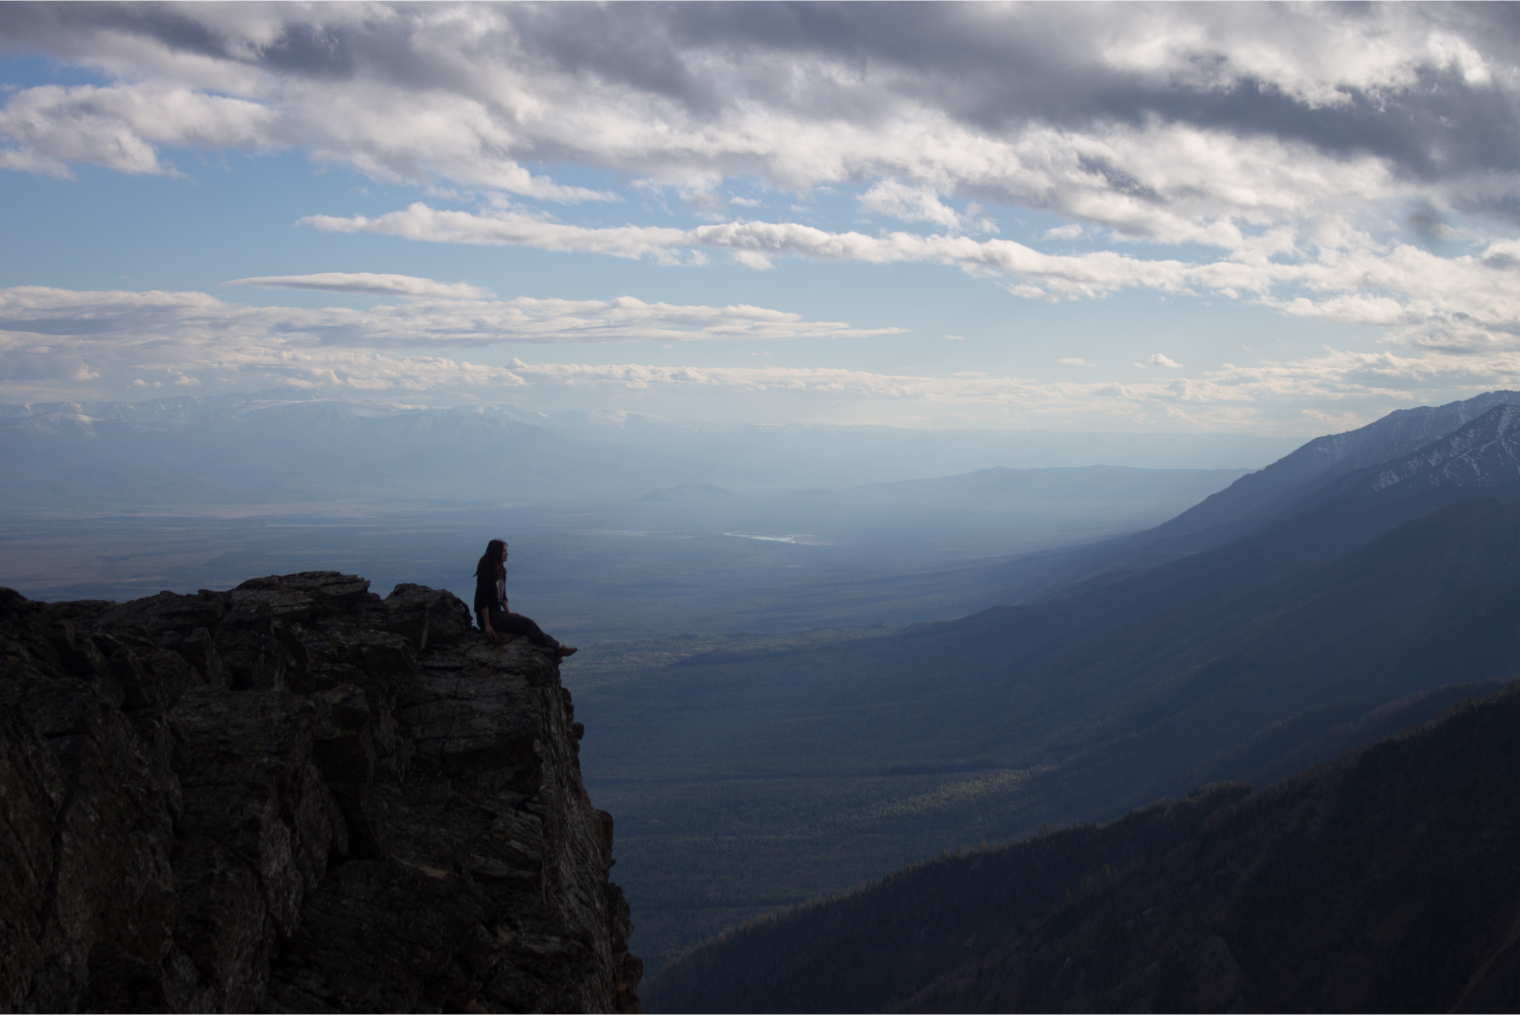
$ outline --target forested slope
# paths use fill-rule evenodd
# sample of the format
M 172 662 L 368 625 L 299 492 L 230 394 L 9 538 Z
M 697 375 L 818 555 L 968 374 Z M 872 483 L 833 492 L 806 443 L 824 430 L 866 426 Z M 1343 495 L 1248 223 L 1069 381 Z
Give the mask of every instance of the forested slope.
M 652 982 L 642 1000 L 653 1012 L 842 1012 L 877 1011 L 909 997 L 944 973 L 995 949 L 1011 930 L 1043 917 L 1089 883 L 1174 849 L 1198 832 L 1207 818 L 1245 797 L 1250 788 L 1240 784 L 1220 784 L 1198 791 L 1181 801 L 1164 801 L 1103 826 L 1089 824 L 1047 833 L 1013 845 L 957 853 L 914 866 L 844 896 L 817 901 L 741 926 L 685 955 Z
M 1462 704 L 1442 719 L 1251 794 L 1241 784 L 1219 784 L 1131 812 L 1113 823 L 1046 831 L 1016 844 L 953 855 L 912 867 L 845 896 L 810 903 L 736 929 L 680 958 L 648 983 L 644 997 L 649 1011 L 907 1011 L 1511 1010 L 1520 997 L 1520 870 L 1511 862 L 1520 820 L 1520 689 Z
M 975 962 L 950 973 L 900 1007 L 906 1011 L 1513 1011 L 1520 998 L 1520 870 L 1513 859 L 1520 828 L 1520 690 L 1472 703 L 1431 725 L 1269 788 L 1216 815 L 1184 846 L 1100 885 Z

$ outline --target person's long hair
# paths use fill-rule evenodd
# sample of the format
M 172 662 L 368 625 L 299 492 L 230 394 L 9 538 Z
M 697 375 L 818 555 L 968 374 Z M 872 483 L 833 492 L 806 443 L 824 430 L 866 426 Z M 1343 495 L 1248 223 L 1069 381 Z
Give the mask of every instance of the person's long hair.
M 506 568 L 501 558 L 502 552 L 507 546 L 506 541 L 499 539 L 492 539 L 488 543 L 485 551 L 479 560 L 474 573 L 476 577 L 487 577 L 493 579 L 505 578 Z

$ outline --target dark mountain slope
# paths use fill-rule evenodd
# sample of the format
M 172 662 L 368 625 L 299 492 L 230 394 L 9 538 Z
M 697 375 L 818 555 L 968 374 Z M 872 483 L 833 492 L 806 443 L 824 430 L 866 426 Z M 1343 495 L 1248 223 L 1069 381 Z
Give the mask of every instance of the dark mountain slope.
M 1164 653 L 1150 658 L 1153 684 L 1133 695 L 1122 710 L 1094 724 L 1087 734 L 1089 747 L 1066 764 L 1067 785 L 1091 787 L 1104 797 L 1129 788 L 1131 800 L 1211 778 L 1251 778 L 1257 769 L 1241 765 L 1244 753 L 1270 742 L 1278 753 L 1289 747 L 1286 730 L 1265 727 L 1326 706 L 1371 710 L 1376 704 L 1446 683 L 1489 679 L 1520 670 L 1520 522 L 1520 509 L 1490 501 L 1459 503 L 1421 517 L 1328 563 L 1264 591 L 1254 600 L 1258 614 L 1204 636 L 1189 657 L 1199 661 L 1190 667 L 1174 664 L 1166 673 Z M 1187 658 L 1187 646 L 1178 643 L 1173 660 Z M 1263 757 L 1258 765 L 1271 769 L 1275 763 Z
M 1520 632 L 1512 620 L 1520 611 L 1520 508 L 1469 500 L 1417 518 L 1363 546 L 1324 563 L 1280 537 L 1333 527 L 1330 509 L 1305 514 L 1247 544 L 1214 551 L 1058 602 L 1034 607 L 1005 608 L 860 648 L 879 654 L 870 669 L 876 687 L 924 702 L 926 717 L 946 721 L 950 709 L 968 709 L 962 728 L 987 761 L 1011 767 L 1058 764 L 1062 801 L 1072 815 L 1112 810 L 1184 788 L 1200 778 L 1244 777 L 1220 758 L 1269 725 L 1331 702 L 1360 703 L 1364 709 L 1445 683 L 1487 679 L 1520 669 Z M 913 733 L 903 728 L 883 751 L 902 748 Z M 916 735 L 938 743 L 934 725 Z
M 989 952 L 1009 934 L 1055 909 L 1088 879 L 1108 870 L 1124 870 L 1170 851 L 1197 834 L 1208 818 L 1245 797 L 1250 787 L 1222 785 L 1201 790 L 1182 801 L 1167 801 L 1131 813 L 1105 826 L 1087 825 L 1033 838 L 1013 845 L 973 851 L 919 864 L 844 896 L 809 903 L 739 927 L 682 957 L 648 985 L 642 999 L 650 1012 L 875 1012 L 906 998 L 947 971 Z
M 1497 499 L 1472 501 L 1473 488 L 1398 485 L 1292 511 L 1247 538 L 1142 572 L 1114 574 L 1033 605 L 998 608 L 948 623 L 920 625 L 897 635 L 794 652 L 690 659 L 599 691 L 586 700 L 607 736 L 594 747 L 597 772 L 642 814 L 624 829 L 627 854 L 660 880 L 657 893 L 630 884 L 638 904 L 662 910 L 783 902 L 856 884 L 950 845 L 1026 835 L 1043 821 L 1106 820 L 1138 805 L 1213 780 L 1258 778 L 1324 759 L 1374 733 L 1381 711 L 1407 697 L 1520 672 L 1520 507 Z M 932 775 L 958 787 L 930 806 L 832 811 L 798 805 L 799 781 L 820 778 L 843 784 L 899 779 L 912 800 L 940 790 L 909 783 Z M 715 804 L 736 792 L 747 801 L 721 829 L 682 802 L 707 793 Z M 788 849 L 809 860 L 783 864 L 760 836 L 797 834 Z M 784 825 L 754 825 L 747 815 L 766 809 L 790 815 Z M 735 864 L 745 872 L 747 895 L 724 895 Z M 693 849 L 700 837 L 732 833 L 720 849 Z
M 645 987 L 646 1010 L 657 1012 L 715 1011 L 852 1012 L 884 1010 L 915 991 L 914 984 L 945 977 L 919 998 L 932 997 L 928 1010 L 974 1009 L 978 998 L 956 995 L 947 1001 L 938 994 L 949 984 L 1011 976 L 1003 959 L 1011 946 L 1056 913 L 1070 910 L 1133 869 L 1154 870 L 1154 862 L 1177 847 L 1190 848 L 1235 813 L 1248 788 L 1235 782 L 1206 787 L 1179 801 L 1165 800 L 1134 811 L 1109 824 L 1050 830 L 1014 844 L 960 853 L 919 864 L 842 896 L 807 903 L 738 927 L 706 943 L 664 968 Z M 1364 741 L 1406 727 L 1411 719 L 1443 713 L 1472 690 L 1455 688 L 1430 697 L 1429 710 L 1407 703 L 1387 711 L 1380 727 L 1364 729 Z M 1149 1010 L 1187 1009 L 1184 1003 Z
M 912 757 L 919 763 L 1018 768 L 1054 762 L 1114 737 L 1126 738 L 1169 716 L 1231 700 L 1236 681 L 1253 688 L 1239 721 L 1263 726 L 1340 696 L 1368 694 L 1385 701 L 1445 682 L 1486 678 L 1520 667 L 1506 605 L 1520 590 L 1515 545 L 1520 539 L 1520 508 L 1489 502 L 1463 502 L 1407 523 L 1358 555 L 1334 563 L 1294 542 L 1336 527 L 1355 528 L 1356 514 L 1338 518 L 1327 508 L 1295 518 L 1254 541 L 1202 554 L 1058 601 L 990 610 L 962 620 L 924 626 L 887 638 L 785 655 L 697 657 L 630 689 L 625 722 L 654 722 L 671 735 L 647 739 L 735 772 L 881 771 Z M 1193 752 L 1206 742 L 1191 738 L 1167 755 Z M 1452 662 L 1429 673 L 1431 652 Z M 1236 743 L 1235 721 L 1219 743 Z
M 1442 1011 L 1512 1011 L 1520 1000 L 1520 868 L 1514 861 L 1514 845 L 1520 835 L 1520 692 L 1513 690 L 1468 705 L 1435 724 L 1270 788 L 1217 815 L 1187 844 L 1095 888 L 978 961 L 946 976 L 902 1006 L 907 1011 Z
M 1334 499 L 1340 494 L 1328 494 L 1311 501 L 1310 496 L 1343 476 L 1411 454 L 1459 429 L 1499 405 L 1520 404 L 1520 392 L 1497 391 L 1442 406 L 1399 410 L 1359 430 L 1318 438 L 1258 472 L 1247 475 L 1161 525 L 1127 536 L 1031 554 L 988 570 L 993 584 L 1002 583 L 1005 603 L 1031 603 L 1093 579 L 1106 583 L 1131 572 L 1168 564 L 1203 551 L 1223 546 L 1262 529 L 1289 510 Z M 1437 498 L 1428 507 L 1451 501 Z
M 1407 455 L 1449 434 L 1497 406 L 1520 403 L 1520 392 L 1494 391 L 1467 400 L 1434 407 L 1423 406 L 1395 412 L 1358 430 L 1318 438 L 1260 471 L 1247 476 L 1170 521 L 1140 536 L 1145 541 L 1201 532 L 1216 526 L 1228 526 L 1268 518 L 1330 479 Z
M 884 504 L 949 503 L 970 508 L 1025 502 L 1138 501 L 1206 496 L 1229 478 L 1231 470 L 1187 470 L 1143 469 L 1104 465 L 1069 468 L 1016 469 L 996 467 L 953 476 L 873 483 L 836 491 L 812 490 L 798 496 L 850 503 Z
M 1189 751 L 1251 733 L 1241 724 L 1281 718 L 1337 698 L 1393 697 L 1451 679 L 1470 680 L 1498 675 L 1519 661 L 1504 616 L 1520 587 L 1520 513 L 1495 501 L 1462 501 L 1474 491 L 1455 483 L 1481 482 L 1510 496 L 1520 489 L 1520 465 L 1504 435 L 1520 410 L 1499 408 L 1420 452 L 1423 471 L 1410 471 L 1411 480 L 1313 505 L 1229 546 L 1088 588 L 1079 587 L 1036 609 L 1035 620 L 1004 625 L 1025 608 L 993 612 L 921 636 L 943 641 L 944 664 L 1002 674 L 1012 687 L 1045 684 L 1047 705 L 1061 701 L 1084 712 L 1085 736 L 1105 736 L 1113 714 L 1128 737 L 1153 720 L 1173 726 L 1194 717 L 1207 736 L 1184 740 Z M 1225 721 L 1221 702 L 1240 719 Z

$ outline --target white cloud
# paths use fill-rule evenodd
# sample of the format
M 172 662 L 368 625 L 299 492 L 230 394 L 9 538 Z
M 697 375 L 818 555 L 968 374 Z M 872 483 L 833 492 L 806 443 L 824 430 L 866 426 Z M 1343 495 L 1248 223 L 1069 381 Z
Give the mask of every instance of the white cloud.
M 651 257 L 672 264 L 693 248 L 724 249 L 739 263 L 763 269 L 782 256 L 879 264 L 925 262 L 952 265 L 973 274 L 1004 277 L 1015 296 L 1040 299 L 1090 298 L 1134 288 L 1177 294 L 1211 292 L 1236 300 L 1244 295 L 1290 314 L 1427 332 L 1434 337 L 1472 329 L 1504 336 L 1520 326 L 1520 241 L 1496 240 L 1477 253 L 1445 258 L 1406 243 L 1382 248 L 1368 241 L 1298 261 L 1244 255 L 1203 262 L 1144 258 L 1113 251 L 1050 255 L 1014 241 L 943 234 L 831 232 L 798 223 L 730 222 L 683 229 L 641 226 L 594 228 L 568 225 L 513 209 L 486 213 L 440 210 L 420 203 L 375 218 L 315 216 L 301 221 L 326 231 L 373 232 L 428 242 L 531 246 L 551 251 L 599 253 L 628 258 Z
M 435 209 L 421 202 L 377 217 L 309 216 L 300 222 L 329 232 L 370 232 L 429 242 L 487 245 L 519 245 L 559 252 L 595 253 L 630 258 L 650 256 L 674 264 L 683 248 L 726 249 L 737 262 L 759 269 L 768 268 L 775 257 L 803 257 L 834 261 L 856 260 L 877 264 L 928 262 L 956 265 L 967 271 L 1030 278 L 1059 296 L 1094 296 L 1135 285 L 1180 292 L 1201 268 L 1174 260 L 1148 260 L 1107 251 L 1073 255 L 1048 255 L 1014 241 L 898 232 L 875 236 L 857 232 L 837 233 L 798 223 L 730 222 L 684 229 L 634 225 L 594 228 L 563 224 L 514 209 L 482 213 Z M 1224 272 L 1240 274 L 1235 265 L 1225 265 Z
M 805 321 L 793 314 L 752 307 L 670 306 L 626 298 L 608 301 L 420 299 L 368 311 L 243 306 L 198 293 L 77 292 L 24 286 L 0 291 L 0 398 L 23 401 L 85 398 L 179 386 L 211 391 L 279 386 L 350 394 L 402 392 L 433 400 L 523 398 L 575 390 L 599 405 L 618 393 L 675 398 L 730 393 L 802 400 L 820 412 L 862 418 L 1037 426 L 1045 419 L 1080 414 L 1091 425 L 1223 428 L 1302 433 L 1331 404 L 1340 418 L 1377 416 L 1392 405 L 1414 404 L 1430 391 L 1467 392 L 1520 385 L 1520 336 L 1503 345 L 1447 349 L 1412 345 L 1371 353 L 1328 349 L 1313 357 L 1222 368 L 1181 376 L 1055 382 L 970 371 L 940 376 L 823 367 L 549 363 L 480 364 L 450 349 L 506 342 L 662 341 L 868 333 L 838 323 Z
M 859 198 L 861 205 L 871 211 L 907 221 L 924 221 L 947 229 L 956 230 L 962 227 L 962 215 L 941 202 L 934 189 L 926 186 L 911 187 L 894 180 L 883 180 L 876 183 Z
M 1180 369 L 1183 365 L 1160 353 L 1155 353 L 1147 359 L 1146 365 L 1150 366 L 1167 368 Z
M 1520 350 L 1480 362 L 1430 354 L 1412 357 L 1327 351 L 1322 357 L 1205 372 L 1198 376 L 1130 383 L 1107 380 L 1066 383 L 966 372 L 945 377 L 884 374 L 859 370 L 773 366 L 726 368 L 629 364 L 509 364 L 512 371 L 531 384 L 592 385 L 607 389 L 673 393 L 714 389 L 890 402 L 905 414 L 914 403 L 946 409 L 958 406 L 962 419 L 1020 419 L 1032 426 L 1048 415 L 1079 413 L 1107 420 L 1110 425 L 1159 425 L 1303 432 L 1304 419 L 1318 419 L 1304 408 L 1305 401 L 1342 403 L 1340 418 L 1375 418 L 1394 406 L 1417 404 L 1421 390 L 1438 383 L 1458 394 L 1520 384 Z
M 1095 365 L 1079 357 L 1058 358 L 1057 363 L 1072 366 L 1089 367 Z
M 1500 140 L 1520 130 L 1520 73 L 1503 7 L 1063 5 L 844 7 L 802 32 L 789 8 L 616 5 L 203 5 L 174 8 L 10 5 L 4 11 L 7 51 L 41 53 L 100 74 L 108 85 L 21 87 L 0 106 L 0 168 L 67 176 L 80 163 L 136 174 L 174 175 L 177 151 L 296 151 L 385 180 L 434 188 L 428 200 L 379 216 L 318 215 L 302 220 L 322 230 L 379 233 L 438 243 L 508 245 L 700 266 L 711 254 L 762 270 L 786 258 L 951 265 L 1032 299 L 1095 298 L 1130 288 L 1260 303 L 1286 314 L 1387 330 L 1382 350 L 1166 379 L 1145 398 L 1235 407 L 1255 399 L 1405 397 L 1420 384 L 1496 383 L 1508 378 L 1520 323 L 1520 242 L 1514 238 L 1520 161 Z M 243 279 L 238 282 L 406 298 L 407 304 L 362 311 L 238 307 L 201 294 L 75 294 L 110 321 L 119 345 L 170 367 L 186 342 L 203 351 L 244 342 L 316 362 L 339 351 L 542 341 L 655 341 L 849 332 L 848 327 L 744 315 L 744 308 L 672 308 L 632 301 L 499 301 L 473 286 L 397 276 L 335 275 Z M 810 190 L 852 195 L 875 221 L 852 232 L 781 221 L 692 223 L 691 205 L 676 201 L 667 225 L 562 221 L 533 204 L 616 200 L 586 180 L 625 179 L 656 207 L 670 192 L 717 214 L 727 189 L 792 191 L 769 204 L 781 208 Z M 5 377 L 97 378 L 112 359 L 65 307 L 35 308 L 6 290 Z M 1057 256 L 1011 240 L 964 235 L 996 229 L 971 199 L 1064 219 L 1044 240 L 1109 239 L 1111 249 Z M 1441 220 L 1420 236 L 1408 208 L 1440 209 Z M 758 207 L 758 198 L 728 198 L 729 207 Z M 1444 236 L 1440 253 L 1417 245 Z
M 245 149 L 278 144 L 280 113 L 255 101 L 203 94 L 183 87 L 156 85 L 63 88 L 49 85 L 26 89 L 12 95 L 0 113 L 0 137 L 10 138 L 17 147 L 2 152 L 11 168 L 33 169 L 59 176 L 69 176 L 68 162 L 89 163 L 133 174 L 166 174 L 174 170 L 159 159 L 155 145 Z
M 576 251 L 630 258 L 649 256 L 687 243 L 688 230 L 665 227 L 634 226 L 591 228 L 563 224 L 513 208 L 485 214 L 435 209 L 418 201 L 405 209 L 373 218 L 357 216 L 351 218 L 317 215 L 304 218 L 299 222 L 327 232 L 370 232 L 432 242 L 480 245 L 520 245 L 561 252 Z
M 1391 5 L 1352 12 L 1337 7 L 998 7 L 844 11 L 805 34 L 784 10 L 429 5 L 176 8 L 175 30 L 150 10 L 20 10 L 7 24 L 10 44 L 99 69 L 119 82 L 106 87 L 24 89 L 11 96 L 0 119 L 9 166 L 59 172 L 70 162 L 89 162 L 135 172 L 163 172 L 162 148 L 294 148 L 385 180 L 446 181 L 564 203 L 614 196 L 530 173 L 528 163 L 606 168 L 689 194 L 710 193 L 726 178 L 753 177 L 785 189 L 860 184 L 867 205 L 880 213 L 955 229 L 958 216 L 941 198 L 955 194 L 1033 207 L 1143 236 L 1233 245 L 1269 221 L 1343 218 L 1415 190 L 1470 195 L 1496 184 L 1512 195 L 1517 167 L 1511 157 L 1495 160 L 1490 137 L 1511 131 L 1510 108 L 1520 80 L 1500 13 Z
M 722 307 L 649 303 L 627 296 L 604 301 L 520 298 L 505 301 L 462 298 L 452 289 L 443 300 L 429 300 L 408 292 L 409 302 L 360 310 L 333 308 L 256 307 L 226 302 L 198 292 L 81 292 L 43 287 L 18 287 L 0 290 L 0 333 L 13 343 L 25 335 L 55 351 L 70 343 L 99 350 L 178 343 L 188 348 L 242 340 L 267 340 L 293 344 L 387 347 L 455 346 L 468 347 L 521 343 L 753 340 L 778 340 L 817 337 L 862 337 L 897 333 L 899 329 L 858 329 L 841 322 L 810 322 L 798 314 L 745 305 Z
M 223 284 L 371 295 L 442 299 L 489 299 L 494 295 L 488 290 L 465 283 L 442 283 L 429 279 L 393 274 L 331 272 L 294 276 L 267 276 L 238 279 Z

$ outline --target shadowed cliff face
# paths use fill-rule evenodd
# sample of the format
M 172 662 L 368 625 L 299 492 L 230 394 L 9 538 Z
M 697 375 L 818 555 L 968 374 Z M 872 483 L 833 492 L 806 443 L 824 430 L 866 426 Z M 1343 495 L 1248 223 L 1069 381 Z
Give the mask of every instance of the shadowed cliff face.
M 622 892 L 610 882 L 612 817 L 592 808 L 581 783 L 577 741 L 582 733 L 552 657 L 520 640 L 497 648 L 470 629 L 466 606 L 447 593 L 404 584 L 383 601 L 356 576 L 316 572 L 248 581 L 232 592 L 158 596 L 126 603 L 35 603 L 0 589 L 0 1004 L 10 1010 L 330 1010 L 636 1011 L 640 963 L 625 948 L 631 925 Z

